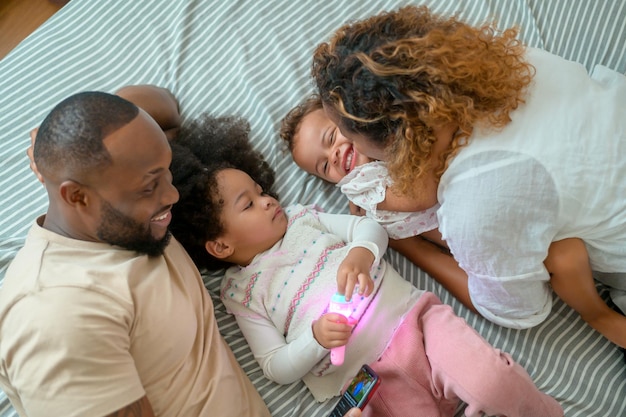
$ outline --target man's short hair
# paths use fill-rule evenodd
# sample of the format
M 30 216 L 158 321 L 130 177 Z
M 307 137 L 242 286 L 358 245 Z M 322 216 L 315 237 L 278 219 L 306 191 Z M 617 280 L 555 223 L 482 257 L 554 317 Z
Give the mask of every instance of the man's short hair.
M 104 138 L 130 122 L 138 115 L 140 109 L 132 103 L 118 96 L 102 92 L 82 92 L 71 96 L 57 104 L 44 120 L 38 131 L 34 148 L 34 159 L 38 169 L 44 177 L 60 173 L 73 176 L 80 177 L 90 171 L 108 166 L 112 162 L 111 157 L 103 143 Z

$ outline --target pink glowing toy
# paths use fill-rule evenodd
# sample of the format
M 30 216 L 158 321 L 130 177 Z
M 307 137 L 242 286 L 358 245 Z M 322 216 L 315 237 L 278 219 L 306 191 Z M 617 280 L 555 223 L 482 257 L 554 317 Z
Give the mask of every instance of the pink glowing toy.
M 328 311 L 331 312 L 341 314 L 348 319 L 352 311 L 352 300 L 346 302 L 345 296 L 338 293 L 335 293 L 332 297 L 330 302 Z M 338 347 L 332 348 L 330 354 L 331 364 L 338 366 L 344 363 L 344 359 L 345 349 L 345 345 Z

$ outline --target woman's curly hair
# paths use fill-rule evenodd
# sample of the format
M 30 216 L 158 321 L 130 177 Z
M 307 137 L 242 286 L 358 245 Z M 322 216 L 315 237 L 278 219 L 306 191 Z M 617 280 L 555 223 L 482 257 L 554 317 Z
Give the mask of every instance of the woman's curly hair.
M 312 74 L 323 102 L 339 116 L 341 128 L 364 136 L 385 151 L 389 171 L 400 191 L 410 194 L 415 180 L 434 168 L 439 179 L 449 160 L 465 143 L 477 124 L 497 128 L 505 126 L 510 120 L 509 114 L 524 101 L 525 90 L 534 75 L 534 67 L 525 61 L 525 48 L 517 38 L 517 30 L 513 28 L 499 32 L 492 24 L 475 28 L 453 17 L 448 18 L 432 14 L 427 7 L 408 6 L 345 25 L 337 30 L 329 42 L 320 44 L 314 53 Z M 450 147 L 435 166 L 430 166 L 433 146 L 436 140 L 432 129 L 457 124 L 458 130 Z
M 223 169 L 232 168 L 244 171 L 267 192 L 276 197 L 272 190 L 275 180 L 275 173 L 260 153 L 254 150 L 248 139 L 250 129 L 247 120 L 237 117 L 214 117 L 208 114 L 203 114 L 197 119 L 182 126 L 175 139 L 171 142 L 172 156 L 171 171 L 174 185 L 180 193 L 179 201 L 173 207 L 170 229 L 189 254 L 198 268 L 216 270 L 231 265 L 210 255 L 205 248 L 205 242 L 218 238 L 225 232 L 221 217 L 224 202 L 219 192 L 217 176 Z

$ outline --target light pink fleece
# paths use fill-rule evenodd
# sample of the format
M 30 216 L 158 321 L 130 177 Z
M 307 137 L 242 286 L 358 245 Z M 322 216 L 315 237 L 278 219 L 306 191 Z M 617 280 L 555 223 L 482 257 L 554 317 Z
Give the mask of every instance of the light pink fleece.
M 563 410 L 557 401 L 538 390 L 525 370 L 508 355 L 491 346 L 461 318 L 455 315 L 449 305 L 443 305 L 435 294 L 426 292 L 422 295 L 396 332 L 389 346 L 380 359 L 369 365 L 380 375 L 382 382 L 377 392 L 363 412 L 363 417 L 403 417 L 407 416 L 442 417 L 453 416 L 460 399 L 468 404 L 464 413 L 469 417 L 504 415 L 510 417 L 563 417 Z

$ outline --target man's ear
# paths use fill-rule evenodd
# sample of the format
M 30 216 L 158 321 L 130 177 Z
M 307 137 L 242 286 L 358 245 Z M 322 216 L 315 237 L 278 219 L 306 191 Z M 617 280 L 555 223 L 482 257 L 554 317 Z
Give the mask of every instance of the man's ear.
M 66 180 L 59 185 L 59 193 L 63 201 L 67 204 L 71 206 L 79 208 L 83 208 L 88 205 L 89 199 L 86 193 L 84 188 L 81 184 L 76 182 L 72 180 Z
M 31 169 L 34 173 L 39 181 L 43 184 L 44 182 L 44 178 L 38 170 L 36 164 L 34 160 L 34 149 L 36 138 L 38 131 L 39 127 L 36 127 L 30 131 L 31 144 L 26 152 L 29 159 Z
M 226 242 L 222 240 L 218 239 L 219 240 L 210 240 L 205 243 L 205 248 L 208 253 L 214 257 L 218 259 L 225 259 L 232 255 L 234 251 L 234 247 L 230 245 Z

